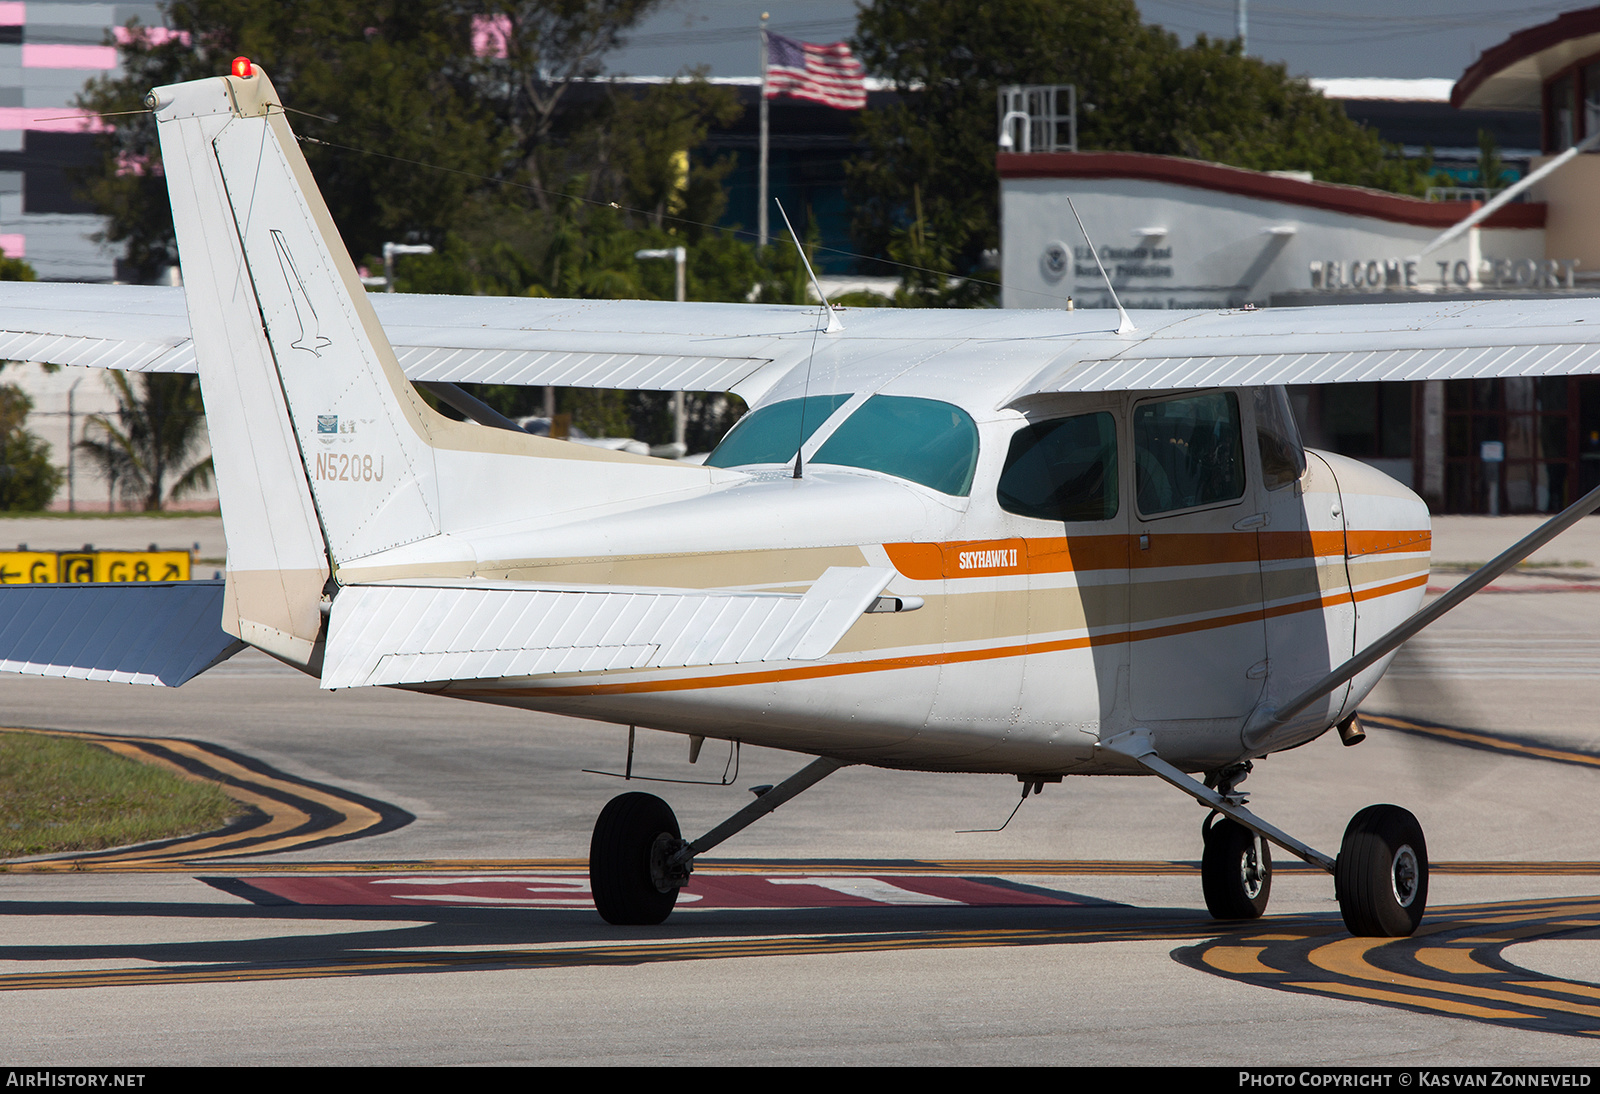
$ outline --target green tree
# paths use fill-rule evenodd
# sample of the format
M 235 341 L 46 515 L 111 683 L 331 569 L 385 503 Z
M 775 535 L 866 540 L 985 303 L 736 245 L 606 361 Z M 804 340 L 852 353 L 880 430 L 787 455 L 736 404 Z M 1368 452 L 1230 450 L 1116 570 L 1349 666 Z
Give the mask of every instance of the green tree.
M 751 275 L 736 286 L 729 281 L 729 267 L 753 273 L 754 263 L 735 255 L 750 248 L 704 226 L 720 219 L 727 205 L 722 183 L 733 161 L 693 158 L 712 124 L 730 122 L 741 109 L 733 92 L 696 75 L 638 90 L 607 88 L 599 103 L 575 111 L 563 129 L 571 174 L 563 179 L 561 194 L 511 185 L 487 190 L 459 216 L 446 246 L 433 256 L 406 261 L 396 280 L 400 290 L 600 298 L 672 298 L 672 271 L 658 263 L 641 266 L 632 254 L 639 249 L 687 244 L 691 249 L 690 299 L 745 299 L 755 278 Z
M 0 250 L 0 281 L 34 281 L 38 278 L 36 272 L 32 266 L 24 260 L 5 256 L 3 250 Z
M 1258 170 L 1305 170 L 1324 181 L 1366 186 L 1420 196 L 1430 180 L 1432 164 L 1404 159 L 1397 147 L 1385 144 L 1375 133 L 1350 120 L 1336 102 L 1327 99 L 1304 80 L 1290 77 L 1285 66 L 1240 55 L 1238 41 L 1213 41 L 1202 36 L 1187 48 L 1172 48 L 1166 62 L 1157 68 L 1151 100 L 1120 123 L 1121 139 L 1106 138 L 1102 147 L 1184 156 Z
M 1075 84 L 1079 90 L 1079 148 L 1137 151 L 1204 158 L 1256 169 L 1311 169 L 1320 179 L 1420 193 L 1427 181 L 1427 169 L 1407 162 L 1283 67 L 1240 55 L 1238 43 L 1199 39 L 1187 48 L 1165 30 L 1143 24 L 1132 0 L 988 0 L 977 9 L 962 0 L 873 0 L 861 9 L 854 45 L 868 70 L 892 80 L 901 93 L 895 105 L 863 115 L 860 132 L 868 151 L 849 164 L 858 245 L 869 254 L 942 252 L 952 273 L 981 274 L 983 251 L 998 247 L 998 181 L 995 171 L 997 90 L 1006 84 Z M 906 289 L 923 303 L 972 303 L 978 289 L 932 292 L 912 278 Z M 913 212 L 913 186 L 920 190 L 921 217 Z
M 48 445 L 25 428 L 26 419 L 32 408 L 32 400 L 16 384 L 0 384 L 0 509 L 34 511 L 46 509 L 63 481 L 63 474 L 51 463 Z
M 680 79 L 647 87 L 642 94 L 613 94 L 609 99 L 606 119 L 590 130 L 590 139 L 600 146 L 590 158 L 598 166 L 595 176 L 602 198 L 618 193 L 624 206 L 647 211 L 650 227 L 670 230 L 696 243 L 705 235 L 703 225 L 720 221 L 727 204 L 722 182 L 734 165 L 731 157 L 691 165 L 690 151 L 703 144 L 712 125 L 728 125 L 744 111 L 731 87 L 711 86 L 702 70 Z
M 642 89 L 587 83 L 581 102 L 571 91 L 599 71 L 603 56 L 658 0 L 173 0 L 163 10 L 174 36 L 157 43 L 136 24 L 121 51 L 125 76 L 90 82 L 79 104 L 108 116 L 100 163 L 81 179 L 85 194 L 109 219 L 105 240 L 122 244 L 131 275 L 149 280 L 177 259 L 153 116 L 139 110 L 148 87 L 222 73 L 234 55 L 248 56 L 268 71 L 290 111 L 314 174 L 351 252 L 374 267 L 385 240 L 426 240 L 437 251 L 399 262 L 395 285 L 400 291 L 600 298 L 673 298 L 672 264 L 639 261 L 635 251 L 682 245 L 689 247 L 688 296 L 697 300 L 746 300 L 764 272 L 751 246 L 703 228 L 725 212 L 724 179 L 733 163 L 696 157 L 711 125 L 729 123 L 741 109 L 734 93 L 695 74 Z M 557 407 L 592 435 L 624 432 L 633 420 L 653 420 L 637 394 L 562 392 Z M 126 453 L 136 439 L 110 419 L 97 442 L 125 491 L 150 499 L 150 479 Z M 542 392 L 486 388 L 480 394 L 504 413 L 522 415 L 542 408 Z M 696 413 L 715 427 L 716 413 L 696 406 Z
M 293 110 L 296 132 L 312 139 L 302 146 L 351 252 L 370 253 L 392 238 L 442 242 L 481 176 L 498 168 L 503 148 L 487 111 L 475 95 L 471 13 L 462 4 L 439 0 L 174 0 L 164 8 L 169 27 L 179 34 L 158 44 L 137 23 L 119 53 L 124 75 L 92 81 L 78 97 L 79 106 L 107 115 L 108 129 L 98 137 L 102 160 L 80 176 L 81 191 L 110 220 L 103 238 L 125 246 L 127 264 L 136 277 L 149 278 L 177 260 L 154 120 L 141 106 L 150 87 L 225 73 L 232 57 L 243 54 L 262 66 Z M 447 170 L 420 169 L 418 162 Z
M 534 188 L 533 195 L 541 208 L 549 208 L 554 196 L 566 188 L 567 179 L 583 170 L 567 161 L 568 134 L 558 132 L 557 113 L 575 83 L 601 73 L 603 56 L 619 44 L 624 33 L 661 4 L 662 0 L 483 0 L 475 5 L 483 55 L 477 63 L 479 89 L 493 109 L 510 148 L 512 164 Z
M 78 445 L 101 469 L 124 499 L 137 503 L 146 511 L 160 511 L 166 501 L 178 499 L 211 485 L 212 458 L 192 459 L 205 442 L 205 425 L 198 378 L 195 374 L 140 373 L 131 378 L 126 372 L 114 371 L 107 376 L 119 405 L 115 415 L 92 415 L 85 421 L 85 438 Z

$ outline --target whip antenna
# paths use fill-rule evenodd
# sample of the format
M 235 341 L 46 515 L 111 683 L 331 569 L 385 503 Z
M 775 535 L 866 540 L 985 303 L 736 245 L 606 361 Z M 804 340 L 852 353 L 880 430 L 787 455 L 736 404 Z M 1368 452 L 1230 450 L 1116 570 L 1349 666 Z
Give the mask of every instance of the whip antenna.
M 826 332 L 832 333 L 842 330 L 842 325 L 824 294 L 797 235 L 779 200 L 773 198 L 795 244 L 799 257 L 804 266 L 821 303 L 824 314 L 828 317 Z M 805 417 L 809 394 L 809 384 L 815 349 L 815 333 L 808 358 L 805 383 L 802 394 L 799 429 L 799 438 L 792 477 L 800 480 L 803 476 L 803 448 L 806 437 L 805 428 Z
M 797 234 L 779 201 L 775 198 L 774 200 L 793 240 L 802 263 L 818 296 L 828 320 L 826 333 L 834 333 L 844 329 L 836 314 L 827 299 L 805 253 Z
M 1070 198 L 1067 202 L 1103 278 L 1112 300 L 1120 315 L 1120 322 L 1116 334 L 1128 334 L 1137 332 L 1137 328 L 1122 305 L 1098 255 L 1097 250 L 1088 236 L 1085 227 Z

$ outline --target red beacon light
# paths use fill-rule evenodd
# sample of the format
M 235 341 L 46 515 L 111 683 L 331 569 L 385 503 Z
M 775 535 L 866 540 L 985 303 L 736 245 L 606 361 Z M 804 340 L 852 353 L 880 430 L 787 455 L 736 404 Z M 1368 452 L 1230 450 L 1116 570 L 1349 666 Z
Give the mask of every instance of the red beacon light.
M 253 76 L 253 64 L 248 58 L 241 56 L 234 59 L 231 66 L 231 72 L 235 77 L 247 79 Z

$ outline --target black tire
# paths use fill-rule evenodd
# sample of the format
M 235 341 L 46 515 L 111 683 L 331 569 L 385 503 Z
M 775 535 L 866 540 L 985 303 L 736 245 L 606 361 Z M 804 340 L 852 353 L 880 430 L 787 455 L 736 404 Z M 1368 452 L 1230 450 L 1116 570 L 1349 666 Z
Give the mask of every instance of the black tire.
M 597 911 L 611 925 L 654 925 L 663 922 L 674 908 L 678 893 L 678 887 L 661 888 L 657 880 L 659 866 L 652 868 L 652 854 L 659 858 L 658 841 L 664 835 L 676 846 L 681 834 L 674 813 L 666 802 L 652 794 L 626 793 L 611 800 L 599 815 L 592 835 L 589 865 L 591 890 Z
M 1202 860 L 1202 886 L 1208 911 L 1218 920 L 1246 920 L 1260 917 L 1268 905 L 1271 889 L 1271 856 L 1269 844 L 1243 825 L 1225 817 L 1216 820 L 1203 830 L 1205 845 Z
M 1393 805 L 1373 805 L 1353 816 L 1345 833 L 1335 871 L 1337 894 L 1344 922 L 1353 935 L 1369 937 L 1407 937 L 1414 933 L 1425 912 L 1428 890 L 1428 858 L 1421 825 L 1409 811 Z

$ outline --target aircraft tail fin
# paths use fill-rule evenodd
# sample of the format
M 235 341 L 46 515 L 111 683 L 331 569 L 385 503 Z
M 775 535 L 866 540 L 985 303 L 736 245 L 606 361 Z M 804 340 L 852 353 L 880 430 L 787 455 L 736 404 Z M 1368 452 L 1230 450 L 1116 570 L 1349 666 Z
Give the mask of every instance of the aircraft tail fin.
M 405 377 L 264 71 L 251 66 L 249 76 L 232 75 L 157 88 L 151 94 L 163 155 L 229 552 L 226 630 L 281 657 L 310 666 L 322 631 L 324 599 L 344 566 L 435 536 L 530 518 L 541 521 L 704 487 L 721 472 L 454 421 L 433 410 Z
M 285 112 L 266 74 L 256 68 L 249 77 L 229 76 L 160 88 L 153 91 L 198 362 L 225 515 L 252 479 L 271 487 L 263 514 L 271 527 L 295 509 L 311 517 L 272 541 L 279 550 L 329 555 L 335 564 L 439 533 L 438 491 L 428 440 L 437 415 L 406 381 L 286 120 Z M 286 500 L 293 481 L 299 506 Z
M 245 134 L 228 132 L 242 116 L 254 121 L 254 159 L 268 156 L 267 117 L 277 98 L 263 75 L 247 80 L 226 77 L 155 89 L 147 102 L 155 109 L 224 525 L 229 547 L 222 624 L 225 631 L 301 666 L 311 663 L 322 626 L 321 601 L 330 573 L 328 547 L 309 488 L 286 397 L 242 241 L 251 225 L 264 223 L 269 211 L 236 206 L 237 170 L 223 170 L 224 148 L 232 149 Z M 281 173 L 283 156 L 272 153 Z

